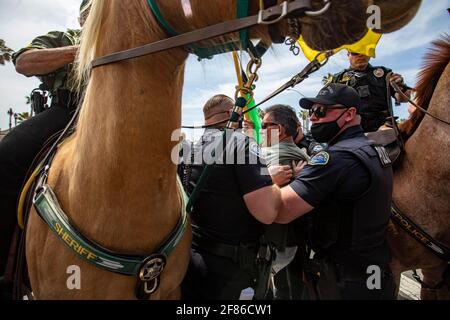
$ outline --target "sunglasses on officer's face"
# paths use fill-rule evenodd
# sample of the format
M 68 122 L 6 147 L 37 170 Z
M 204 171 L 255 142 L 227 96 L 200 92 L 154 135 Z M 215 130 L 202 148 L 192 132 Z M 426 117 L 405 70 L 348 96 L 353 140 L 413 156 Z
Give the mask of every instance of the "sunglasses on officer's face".
M 310 118 L 313 114 L 318 118 L 322 118 L 326 117 L 328 110 L 339 109 L 347 109 L 349 108 L 343 105 L 333 105 L 327 106 L 329 105 L 315 105 L 309 110 L 309 114 Z
M 362 54 L 354 52 L 350 52 L 348 53 L 352 56 L 358 56 L 362 55 Z

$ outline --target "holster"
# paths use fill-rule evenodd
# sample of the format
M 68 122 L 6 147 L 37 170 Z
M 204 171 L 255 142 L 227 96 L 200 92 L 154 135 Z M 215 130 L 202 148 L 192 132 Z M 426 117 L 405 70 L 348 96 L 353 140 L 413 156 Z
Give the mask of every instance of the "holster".
M 58 90 L 57 88 L 57 93 L 56 97 L 53 97 L 52 102 L 52 106 L 56 105 L 62 107 L 67 108 L 71 110 L 75 110 L 78 106 L 79 100 L 78 94 L 67 89 L 63 89 L 59 88 Z
M 304 279 L 309 293 L 309 297 L 313 300 L 340 300 L 341 296 L 339 288 L 339 281 L 337 274 L 336 266 L 330 261 L 326 259 L 319 259 L 315 258 L 309 260 L 304 269 Z
M 32 91 L 31 96 L 31 107 L 32 109 L 36 115 L 41 113 L 47 109 L 48 109 L 47 101 L 48 99 L 48 94 L 46 91 L 42 91 L 38 89 L 36 89 Z
M 256 283 L 255 290 L 254 300 L 263 300 L 267 299 L 267 295 L 269 290 L 270 274 L 271 276 L 272 265 L 276 258 L 276 249 L 275 245 L 271 242 L 266 242 L 263 236 L 262 238 L 256 259 L 257 271 L 258 274 Z

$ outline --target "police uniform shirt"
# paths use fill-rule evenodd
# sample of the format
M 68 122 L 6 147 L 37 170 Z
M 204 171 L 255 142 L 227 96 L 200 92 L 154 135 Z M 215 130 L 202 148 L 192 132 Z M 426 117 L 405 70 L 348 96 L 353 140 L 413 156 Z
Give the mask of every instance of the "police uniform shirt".
M 263 160 L 259 157 L 260 149 L 254 140 L 237 131 L 232 134 L 235 143 L 229 144 L 224 155 L 220 154 L 217 150 L 221 150 L 223 132 L 218 130 L 207 130 L 200 143 L 196 145 L 196 149 L 203 145 L 203 150 L 196 150 L 195 153 L 196 157 L 203 152 L 204 160 L 211 161 L 212 150 L 216 149 L 217 155 L 212 158 L 216 161 L 197 201 L 194 205 L 194 211 L 192 216 L 194 223 L 201 229 L 203 233 L 219 241 L 236 245 L 240 242 L 256 242 L 262 230 L 260 222 L 253 217 L 246 207 L 243 196 L 259 189 L 273 184 L 270 175 L 263 173 L 268 170 Z M 194 166 L 191 182 L 193 188 L 197 182 L 204 166 Z M 234 164 L 223 164 L 226 158 L 233 159 Z
M 387 111 L 388 111 L 387 98 L 387 88 L 386 75 L 393 70 L 380 66 L 373 66 L 369 64 L 365 70 L 363 71 L 354 70 L 350 68 L 334 75 L 326 81 L 330 82 L 346 84 L 356 89 L 360 95 L 363 105 L 360 111 L 363 116 L 373 117 L 388 116 Z M 391 96 L 395 98 L 395 92 L 391 87 Z M 380 115 L 383 111 L 384 115 Z
M 357 198 L 363 194 L 370 186 L 370 175 L 366 167 L 355 156 L 348 152 L 342 151 L 335 151 L 331 145 L 328 151 L 330 157 L 328 163 L 324 164 L 307 165 L 301 172 L 298 178 L 290 184 L 291 188 L 303 199 L 314 208 L 318 208 L 323 201 L 329 197 L 333 197 L 338 199 L 349 200 Z M 355 126 L 347 129 L 341 134 L 335 142 L 360 136 L 364 136 L 363 129 L 359 126 Z

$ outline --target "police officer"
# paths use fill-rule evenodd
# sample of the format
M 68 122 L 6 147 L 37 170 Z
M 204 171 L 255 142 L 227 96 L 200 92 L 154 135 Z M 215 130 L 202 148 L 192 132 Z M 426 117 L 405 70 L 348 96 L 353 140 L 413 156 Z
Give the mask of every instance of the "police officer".
M 373 66 L 369 64 L 370 58 L 365 55 L 349 51 L 347 54 L 349 59 L 350 67 L 341 72 L 334 75 L 330 75 L 326 81 L 328 83 L 341 83 L 351 86 L 357 90 L 361 98 L 362 104 L 360 114 L 362 119 L 361 124 L 363 128 L 364 132 L 371 132 L 375 131 L 386 122 L 386 118 L 390 117 L 388 102 L 388 88 L 386 78 L 392 70 L 382 66 Z M 408 97 L 411 93 L 407 88 L 401 75 L 393 73 L 390 79 L 401 86 Z M 406 98 L 395 92 L 391 84 L 389 89 L 392 97 L 395 97 L 397 102 L 407 102 Z
M 194 202 L 192 215 L 193 237 L 193 246 L 191 262 L 182 287 L 184 299 L 203 299 L 234 300 L 239 299 L 243 290 L 255 287 L 258 274 L 257 255 L 260 248 L 260 238 L 263 232 L 262 225 L 272 223 L 276 216 L 280 202 L 278 186 L 273 185 L 269 175 L 263 175 L 266 166 L 259 157 L 259 147 L 254 140 L 237 131 L 225 130 L 222 124 L 206 130 L 200 140 L 191 152 L 184 150 L 185 162 L 190 158 L 185 155 L 191 154 L 191 165 L 188 169 L 189 183 L 187 192 L 192 195 L 196 187 L 200 187 L 200 194 Z M 204 107 L 206 125 L 228 118 L 235 101 L 225 95 L 217 95 L 210 99 Z M 207 164 L 211 164 L 209 175 L 204 185 L 198 186 Z M 226 151 L 221 153 L 226 143 Z
M 49 138 L 66 127 L 73 115 L 78 103 L 78 93 L 70 90 L 69 77 L 75 57 L 77 53 L 80 34 L 81 30 L 68 30 L 64 32 L 54 31 L 34 39 L 29 46 L 20 50 L 13 55 L 13 61 L 18 72 L 26 76 L 37 76 L 42 82 L 40 89 L 49 92 L 52 99 L 50 108 L 13 129 L 0 143 L 0 211 L 1 215 L 0 232 L 0 276 L 4 275 L 11 240 L 16 223 L 16 208 L 18 197 L 28 170 L 36 156 Z M 88 10 L 87 5 L 89 0 L 83 0 L 80 9 L 80 16 L 79 20 L 81 27 L 87 18 Z M 0 282 L 4 285 L 5 279 Z
M 328 143 L 329 147 L 327 151 L 322 151 L 313 156 L 294 182 L 281 190 L 282 204 L 276 222 L 287 223 L 310 212 L 311 224 L 307 242 L 315 253 L 314 260 L 310 261 L 306 275 L 312 285 L 314 294 L 320 299 L 394 299 L 394 289 L 392 277 L 389 267 L 390 255 L 386 237 L 386 231 L 390 217 L 390 211 L 392 188 L 392 167 L 384 149 L 376 147 L 365 136 L 362 129 L 360 112 L 362 105 L 361 100 L 356 90 L 343 84 L 331 83 L 321 90 L 316 98 L 307 98 L 300 101 L 302 107 L 310 110 L 312 124 L 311 131 L 314 139 L 320 143 Z

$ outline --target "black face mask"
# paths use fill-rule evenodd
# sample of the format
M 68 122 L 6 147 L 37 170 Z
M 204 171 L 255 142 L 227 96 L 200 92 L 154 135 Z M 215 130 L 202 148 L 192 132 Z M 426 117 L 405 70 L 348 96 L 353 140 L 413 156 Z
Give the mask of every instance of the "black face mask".
M 338 124 L 337 121 L 347 112 L 345 111 L 335 120 L 330 122 L 313 124 L 311 127 L 311 133 L 315 141 L 319 142 L 320 143 L 328 143 L 338 134 L 341 129 Z

